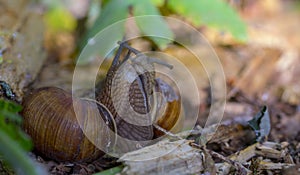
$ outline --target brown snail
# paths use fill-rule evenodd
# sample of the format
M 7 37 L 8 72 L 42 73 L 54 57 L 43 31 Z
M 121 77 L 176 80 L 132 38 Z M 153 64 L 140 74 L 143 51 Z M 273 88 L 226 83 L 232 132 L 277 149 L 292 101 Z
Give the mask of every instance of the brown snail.
M 111 146 L 114 140 L 111 135 L 106 135 L 109 129 L 116 131 L 119 136 L 132 140 L 142 141 L 149 140 L 162 133 L 155 132 L 153 125 L 153 116 L 150 115 L 154 105 L 150 98 L 154 90 L 163 92 L 167 94 L 173 90 L 159 87 L 166 82 L 155 78 L 153 63 L 135 62 L 131 63 L 132 67 L 139 75 L 128 83 L 119 80 L 116 76 L 126 75 L 123 71 L 127 70 L 122 67 L 129 58 L 130 53 L 140 54 L 138 51 L 132 48 L 125 43 L 121 43 L 119 49 L 107 74 L 103 88 L 98 92 L 96 92 L 96 99 L 98 103 L 77 98 L 72 98 L 71 94 L 58 88 L 52 87 L 42 88 L 34 91 L 24 99 L 22 114 L 24 118 L 23 126 L 25 131 L 32 137 L 36 150 L 49 158 L 59 161 L 91 161 L 105 154 L 93 145 L 100 145 Z M 172 116 L 165 114 L 159 117 L 158 124 L 163 128 L 169 130 L 175 125 L 178 119 L 180 109 L 180 98 L 167 98 L 167 103 L 165 103 L 165 112 L 178 116 Z M 144 118 L 137 118 L 126 113 L 128 108 L 121 97 L 126 85 L 128 89 L 129 103 L 133 110 L 139 114 L 143 114 Z M 126 120 L 130 116 L 137 120 L 146 121 L 144 125 L 137 125 Z M 124 48 L 128 48 L 128 53 L 124 59 L 120 61 L 119 58 L 121 53 Z M 115 93 L 120 98 L 115 101 L 111 95 Z M 90 133 L 91 140 L 84 135 Z M 174 106 L 178 112 L 174 112 Z M 92 141 L 96 140 L 97 143 L 92 143 Z M 171 117 L 173 120 L 166 120 Z M 115 83 L 116 88 L 113 88 Z M 164 120 L 169 122 L 163 122 Z
M 104 113 L 100 117 L 98 110 L 98 105 L 90 101 L 78 99 L 72 99 L 72 95 L 61 89 L 53 87 L 46 87 L 33 91 L 30 95 L 26 97 L 22 114 L 24 118 L 23 125 L 24 129 L 32 138 L 37 151 L 50 158 L 61 161 L 87 161 L 95 159 L 104 153 L 95 147 L 93 143 L 85 136 L 83 131 L 89 127 L 92 127 L 95 131 L 93 137 L 101 138 L 97 144 L 104 144 L 109 142 L 109 138 L 101 136 L 101 132 L 104 132 L 106 126 L 101 126 L 101 117 L 108 122 L 111 127 L 112 125 L 108 118 L 104 118 Z M 77 118 L 74 109 L 76 109 L 79 114 Z

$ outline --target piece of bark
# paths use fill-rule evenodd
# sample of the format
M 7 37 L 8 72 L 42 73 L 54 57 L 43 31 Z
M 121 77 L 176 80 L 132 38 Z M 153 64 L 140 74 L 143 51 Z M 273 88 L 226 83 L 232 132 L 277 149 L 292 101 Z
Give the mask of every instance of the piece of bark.
M 0 0 L 0 55 L 1 59 L 0 66 L 0 81 L 6 82 L 12 89 L 16 96 L 16 101 L 21 101 L 26 87 L 34 80 L 43 64 L 46 55 L 43 49 L 43 33 L 44 29 L 42 17 L 30 3 L 30 1 L 24 0 Z
M 168 140 L 164 140 L 153 145 L 143 148 L 139 150 L 127 153 L 120 158 L 119 161 L 124 162 L 125 166 L 122 173 L 127 174 L 162 174 L 166 175 L 181 174 L 200 174 L 204 169 L 203 162 L 204 156 L 203 152 L 199 149 L 194 148 L 190 145 L 191 141 L 184 140 L 180 140 L 172 142 Z
M 237 153 L 229 157 L 231 159 L 229 160 L 237 161 L 243 164 L 244 164 L 252 158 L 256 156 L 263 156 L 261 157 L 265 160 L 261 160 L 258 165 L 258 168 L 262 170 L 281 170 L 285 168 L 291 167 L 296 165 L 293 162 L 281 163 L 270 162 L 268 158 L 279 160 L 281 160 L 284 156 L 289 155 L 284 151 L 283 151 L 281 145 L 274 142 L 265 142 L 261 144 L 260 143 L 256 143 Z M 223 171 L 219 174 L 223 174 L 223 172 L 229 172 L 231 165 L 227 163 L 217 164 L 216 166 Z
M 267 161 L 260 161 L 259 164 L 259 169 L 266 170 L 282 170 L 282 169 L 291 167 L 296 166 L 292 164 L 282 163 L 275 163 Z
M 265 142 L 257 146 L 255 151 L 256 155 L 258 155 L 262 156 L 266 158 L 280 159 L 284 157 L 285 157 L 286 153 L 283 149 L 282 151 L 280 144 L 279 144 L 272 142 Z
M 255 153 L 256 153 L 255 151 L 258 144 L 259 143 L 254 143 L 256 144 L 251 145 L 244 149 L 240 151 L 235 154 L 230 156 L 230 159 L 234 161 L 237 161 L 241 163 L 245 163 L 256 155 Z

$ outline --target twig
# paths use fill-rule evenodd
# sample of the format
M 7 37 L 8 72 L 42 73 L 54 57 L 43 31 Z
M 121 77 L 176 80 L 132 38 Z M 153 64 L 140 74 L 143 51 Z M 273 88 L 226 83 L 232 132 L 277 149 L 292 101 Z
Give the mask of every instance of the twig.
M 243 175 L 247 175 L 247 171 L 248 172 L 250 171 L 239 162 L 235 161 L 234 161 L 218 153 L 211 150 L 206 149 L 207 152 L 214 157 L 218 158 L 232 165 L 237 168 L 238 171 L 239 169 L 240 174 Z
M 185 139 L 181 137 L 170 132 L 156 124 L 153 124 L 154 127 L 165 134 L 174 138 L 182 140 L 183 139 Z

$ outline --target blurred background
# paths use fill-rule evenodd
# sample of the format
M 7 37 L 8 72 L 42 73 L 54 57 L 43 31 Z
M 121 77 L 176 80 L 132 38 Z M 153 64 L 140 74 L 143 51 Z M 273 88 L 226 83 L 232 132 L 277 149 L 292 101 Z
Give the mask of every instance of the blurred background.
M 162 0 L 142 1 L 122 1 L 115 0 L 99 1 L 95 0 L 89 1 L 80 0 L 72 1 L 44 1 L 39 2 L 46 26 L 44 43 L 48 54 L 48 59 L 53 60 L 60 65 L 67 66 L 73 65 L 79 53 L 91 36 L 113 23 L 130 16 L 149 15 L 161 15 L 173 17 L 180 19 L 193 26 L 200 31 L 212 46 L 221 61 L 225 74 L 227 86 L 227 102 L 224 119 L 243 117 L 250 117 L 264 104 L 274 107 L 274 113 L 290 117 L 281 117 L 287 128 L 291 128 L 294 123 L 299 123 L 300 81 L 298 77 L 300 72 L 299 66 L 300 58 L 299 54 L 300 46 L 300 38 L 298 30 L 300 26 L 300 2 L 296 0 L 238 0 L 216 1 L 166 1 Z M 200 112 L 199 123 L 204 125 L 209 107 L 209 92 L 210 86 L 205 70 L 196 62 L 193 54 L 186 49 L 169 41 L 159 40 L 149 37 L 143 37 L 130 41 L 130 45 L 142 51 L 160 50 L 177 58 L 188 67 L 196 78 L 197 85 L 200 89 L 201 103 L 195 104 L 200 106 Z M 134 24 L 125 23 L 123 28 L 118 31 L 125 38 L 139 32 L 144 34 L 156 32 L 175 39 L 179 37 L 189 39 L 189 35 L 179 26 L 169 25 L 162 20 L 146 24 L 139 20 Z M 201 59 L 210 60 L 208 51 L 198 43 L 191 47 L 197 48 L 202 55 Z M 60 86 L 69 81 L 52 78 L 44 71 L 46 85 L 54 83 L 50 81 L 58 81 Z M 55 77 L 64 77 L 65 73 L 58 75 L 51 75 Z M 93 65 L 88 60 L 82 64 Z M 299 131 L 299 127 L 295 127 L 291 131 Z M 286 136 L 273 135 L 278 139 Z M 287 130 L 277 126 L 286 132 Z M 40 86 L 44 84 L 39 82 Z

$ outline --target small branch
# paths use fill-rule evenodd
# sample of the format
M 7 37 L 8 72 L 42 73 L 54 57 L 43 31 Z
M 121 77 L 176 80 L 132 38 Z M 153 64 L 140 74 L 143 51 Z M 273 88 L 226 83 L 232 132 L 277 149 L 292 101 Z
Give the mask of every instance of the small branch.
M 240 163 L 236 161 L 234 161 L 218 153 L 211 150 L 206 149 L 207 152 L 211 155 L 216 158 L 218 158 L 234 166 L 239 172 L 240 173 L 242 174 L 240 175 L 245 175 L 249 173 L 246 173 L 250 171 Z
M 182 140 L 183 138 L 170 132 L 156 124 L 153 124 L 154 127 L 165 134 L 166 135 L 177 139 Z

